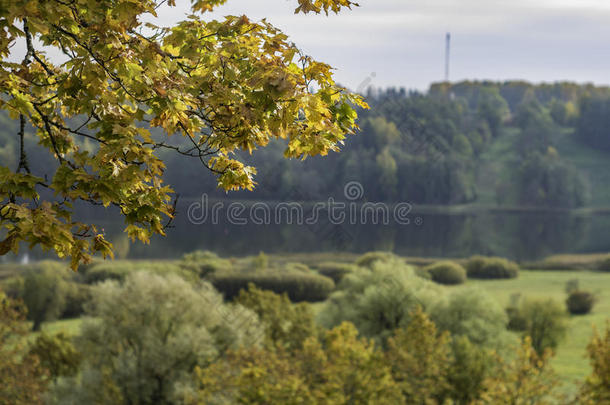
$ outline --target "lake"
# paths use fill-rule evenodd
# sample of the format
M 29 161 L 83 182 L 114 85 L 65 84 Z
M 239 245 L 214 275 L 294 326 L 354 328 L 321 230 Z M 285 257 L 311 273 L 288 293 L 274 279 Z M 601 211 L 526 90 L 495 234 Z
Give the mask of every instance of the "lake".
M 119 255 L 134 259 L 173 259 L 196 250 L 210 250 L 226 256 L 242 256 L 260 253 L 288 253 L 345 251 L 360 253 L 375 250 L 390 250 L 405 256 L 440 257 L 467 257 L 474 254 L 503 256 L 518 261 L 536 260 L 555 253 L 587 253 L 610 252 L 610 212 L 518 210 L 468 208 L 464 209 L 412 207 L 400 222 L 390 214 L 389 222 L 369 215 L 361 218 L 362 204 L 352 208 L 348 201 L 343 210 L 344 215 L 329 221 L 326 210 L 321 210 L 316 221 L 307 222 L 312 216 L 313 208 L 311 204 L 303 208 L 303 218 L 289 217 L 288 208 L 275 218 L 277 203 L 240 202 L 243 211 L 232 219 L 228 214 L 234 201 L 224 201 L 215 218 L 211 214 L 214 203 L 209 203 L 207 218 L 192 209 L 198 202 L 184 201 L 178 205 L 178 215 L 165 237 L 156 236 L 148 246 L 138 242 L 129 246 L 122 231 L 124 226 L 118 216 L 87 212 L 87 218 L 98 217 L 95 221 L 118 247 Z M 29 258 L 38 259 L 49 256 L 37 250 L 28 253 Z M 263 220 L 266 206 L 271 217 Z M 351 222 L 350 217 L 354 212 L 357 220 Z M 13 256 L 3 260 L 20 260 Z M 119 221 L 107 221 L 115 216 Z M 254 210 L 261 214 L 252 216 Z
M 174 258 L 198 249 L 215 251 L 222 255 L 240 256 L 260 253 L 287 253 L 329 251 L 345 251 L 361 253 L 373 250 L 390 250 L 406 256 L 445 257 L 465 257 L 476 254 L 501 256 L 520 261 L 540 259 L 554 253 L 577 253 L 610 252 L 610 212 L 597 212 L 489 210 L 476 209 L 463 211 L 447 209 L 428 209 L 413 207 L 404 221 L 399 223 L 392 218 L 386 223 L 379 217 L 374 225 L 372 215 L 360 222 L 362 206 L 356 208 L 357 221 L 350 221 L 350 208 L 347 204 L 343 221 L 331 221 L 322 213 L 316 221 L 307 222 L 311 207 L 305 209 L 304 219 L 300 222 L 285 215 L 275 218 L 271 209 L 271 221 L 250 218 L 252 202 L 247 203 L 240 222 L 226 216 L 230 202 L 225 202 L 224 208 L 214 222 L 209 216 L 203 223 L 200 215 L 195 222 L 186 204 L 182 204 L 173 228 L 169 229 L 166 237 L 155 237 L 149 246 L 140 244 L 132 245 L 129 252 L 130 258 Z

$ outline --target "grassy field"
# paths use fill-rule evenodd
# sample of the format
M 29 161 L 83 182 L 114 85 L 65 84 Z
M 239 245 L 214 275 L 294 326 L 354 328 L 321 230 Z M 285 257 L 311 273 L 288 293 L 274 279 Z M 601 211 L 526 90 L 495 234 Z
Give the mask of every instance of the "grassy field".
M 498 137 L 494 139 L 491 147 L 481 155 L 476 179 L 478 194 L 478 198 L 477 203 L 482 204 L 494 205 L 497 203 L 495 194 L 496 186 L 499 182 L 508 180 L 509 171 L 507 167 L 512 164 L 515 159 L 515 147 L 514 143 L 519 131 L 514 128 L 505 128 Z
M 569 386 L 589 373 L 590 369 L 586 356 L 586 347 L 592 335 L 592 328 L 595 324 L 599 330 L 603 331 L 606 321 L 610 316 L 610 273 L 606 273 L 583 271 L 579 272 L 559 271 L 522 271 L 518 279 L 508 280 L 494 280 L 488 281 L 470 280 L 466 285 L 476 285 L 483 289 L 495 298 L 505 307 L 509 302 L 511 295 L 520 293 L 522 297 L 529 297 L 552 298 L 563 303 L 566 297 L 565 288 L 567 280 L 578 279 L 580 284 L 580 288 L 592 291 L 597 295 L 598 301 L 591 314 L 583 316 L 571 316 L 568 321 L 569 325 L 567 335 L 558 348 L 553 364 L 554 368 L 564 382 Z
M 566 131 L 557 138 L 555 146 L 559 153 L 566 162 L 577 168 L 584 177 L 588 184 L 591 198 L 588 205 L 592 207 L 607 207 L 610 203 L 610 175 L 610 161 L 606 152 L 590 147 L 579 142 L 571 131 Z
M 590 198 L 586 206 L 590 208 L 608 207 L 610 203 L 610 160 L 606 152 L 589 147 L 576 139 L 573 130 L 564 129 L 556 133 L 553 141 L 553 145 L 559 153 L 563 161 L 577 169 L 587 184 Z M 516 149 L 515 143 L 518 139 L 519 130 L 515 128 L 504 128 L 499 136 L 495 138 L 490 146 L 479 158 L 479 166 L 477 172 L 477 188 L 479 192 L 477 203 L 484 205 L 496 203 L 495 194 L 495 187 L 498 182 L 509 180 L 508 176 L 510 172 L 509 167 L 519 163 L 518 158 L 515 153 Z
M 63 332 L 68 335 L 73 336 L 80 334 L 80 328 L 82 321 L 81 317 L 76 319 L 70 319 L 60 320 L 52 322 L 47 322 L 43 324 L 41 328 L 43 332 L 50 334 L 55 334 L 61 332 Z

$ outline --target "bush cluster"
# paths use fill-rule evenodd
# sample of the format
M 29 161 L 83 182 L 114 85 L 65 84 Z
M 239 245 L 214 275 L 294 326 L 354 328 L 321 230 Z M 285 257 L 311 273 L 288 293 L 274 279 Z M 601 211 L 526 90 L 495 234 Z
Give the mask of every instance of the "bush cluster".
M 371 267 L 375 263 L 380 261 L 383 262 L 387 262 L 391 261 L 397 257 L 390 252 L 376 251 L 368 252 L 361 256 L 356 260 L 355 264 L 362 267 Z
M 180 267 L 186 270 L 196 274 L 200 277 L 203 278 L 210 276 L 218 272 L 225 272 L 233 269 L 233 264 L 231 260 L 222 258 L 213 252 L 200 250 L 184 255 L 179 263 Z
M 432 280 L 440 284 L 451 285 L 461 284 L 465 282 L 467 278 L 465 269 L 457 263 L 450 261 L 440 261 L 424 268 L 425 272 L 429 274 Z
M 162 275 L 167 274 L 176 274 L 188 280 L 196 278 L 196 274 L 190 269 L 184 268 L 173 263 L 161 261 L 150 262 L 146 261 L 130 261 L 117 260 L 113 261 L 105 261 L 97 263 L 90 267 L 85 269 L 82 275 L 84 284 L 94 284 L 108 280 L 113 280 L 122 281 L 130 274 L 136 271 L 146 271 L 150 273 Z
M 27 317 L 34 322 L 34 328 L 38 329 L 42 322 L 68 318 L 75 318 L 81 316 L 84 312 L 84 305 L 90 298 L 90 286 L 79 283 L 81 275 L 73 272 L 66 265 L 59 262 L 46 261 L 24 266 L 22 275 L 3 280 L 0 286 L 9 296 L 23 300 L 28 310 Z
M 532 346 L 538 354 L 542 354 L 546 348 L 555 349 L 560 341 L 564 336 L 567 329 L 565 318 L 566 314 L 560 304 L 552 299 L 523 299 L 515 302 L 505 310 L 509 318 L 508 328 L 513 331 L 522 332 L 524 336 L 528 336 L 531 338 Z
M 610 272 L 610 256 L 609 256 L 600 260 L 597 265 L 597 270 L 605 272 Z
M 292 302 L 300 302 L 304 301 L 313 302 L 321 301 L 325 300 L 334 289 L 335 285 L 332 279 L 318 274 L 312 273 L 308 274 L 303 272 L 289 271 L 284 272 L 280 270 L 262 272 L 230 272 L 213 276 L 209 279 L 216 289 L 224 295 L 225 299 L 231 300 L 239 294 L 241 290 L 247 290 L 249 283 L 260 289 L 272 291 L 278 294 L 286 293 Z
M 294 262 L 289 262 L 284 265 L 284 270 L 278 270 L 281 271 L 294 272 L 298 272 L 307 274 L 312 272 L 311 268 L 308 266 L 302 263 Z
M 570 292 L 566 301 L 566 304 L 568 312 L 573 315 L 580 315 L 587 314 L 591 311 L 593 307 L 595 302 L 595 298 L 593 294 L 587 291 L 579 290 L 575 290 Z
M 497 257 L 472 256 L 466 263 L 466 270 L 468 278 L 487 279 L 496 279 L 517 278 L 519 273 L 519 266 L 515 263 L 506 259 Z
M 350 273 L 354 270 L 354 265 L 346 263 L 334 262 L 323 262 L 316 265 L 316 269 L 318 273 L 322 275 L 331 278 L 337 285 L 344 276 Z

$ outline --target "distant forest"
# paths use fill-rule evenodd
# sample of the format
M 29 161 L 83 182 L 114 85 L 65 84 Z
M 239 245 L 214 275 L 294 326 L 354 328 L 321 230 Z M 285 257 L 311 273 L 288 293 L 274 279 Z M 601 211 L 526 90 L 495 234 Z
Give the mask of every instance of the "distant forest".
M 259 185 L 255 192 L 233 192 L 232 198 L 274 200 L 316 200 L 330 197 L 343 198 L 343 188 L 350 180 L 362 183 L 365 200 L 390 202 L 405 201 L 415 204 L 451 205 L 468 203 L 503 206 L 567 208 L 610 205 L 610 150 L 610 88 L 570 83 L 539 84 L 511 81 L 507 82 L 469 82 L 433 84 L 426 93 L 398 89 L 368 90 L 365 96 L 372 109 L 359 111 L 361 132 L 348 138 L 340 153 L 298 161 L 283 159 L 284 144 L 279 141 L 247 157 L 258 169 L 257 181 Z M 214 176 L 198 162 L 170 152 L 162 152 L 167 163 L 166 180 L 184 198 L 197 198 L 203 193 L 218 197 L 226 196 L 224 192 L 217 189 Z M 3 115 L 0 119 L 0 162 L 11 168 L 17 165 L 17 123 Z M 27 146 L 32 168 L 42 171 L 55 163 L 38 151 L 32 135 Z

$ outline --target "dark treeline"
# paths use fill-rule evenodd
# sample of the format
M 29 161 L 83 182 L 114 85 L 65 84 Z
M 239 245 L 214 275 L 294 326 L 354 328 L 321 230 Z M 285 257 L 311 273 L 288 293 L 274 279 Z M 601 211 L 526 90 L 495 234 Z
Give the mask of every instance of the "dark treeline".
M 472 203 L 524 206 L 570 208 L 586 205 L 589 200 L 589 190 L 601 185 L 589 184 L 587 171 L 569 160 L 571 148 L 561 154 L 556 147 L 557 140 L 566 138 L 590 151 L 610 151 L 610 88 L 564 83 L 534 85 L 524 82 L 469 82 L 433 84 L 426 93 L 396 89 L 368 90 L 366 96 L 371 109 L 360 112 L 360 133 L 347 139 L 341 153 L 299 161 L 288 161 L 283 158 L 284 144 L 278 141 L 246 158 L 258 168 L 258 188 L 253 192 L 232 193 L 234 198 L 277 200 L 317 200 L 332 197 L 344 199 L 343 187 L 352 180 L 361 183 L 367 201 L 407 201 L 412 203 L 442 205 Z M 217 189 L 214 176 L 197 161 L 166 150 L 164 157 L 167 163 L 166 179 L 182 197 L 198 197 L 203 192 L 222 198 L 226 194 Z M 0 136 L 0 157 L 3 166 L 14 167 L 17 163 L 17 123 L 3 115 Z M 30 136 L 26 145 L 33 172 L 43 172 L 54 162 L 38 151 L 34 136 Z
M 434 84 L 426 94 L 402 89 L 368 90 L 366 97 L 372 109 L 360 112 L 360 133 L 348 139 L 341 153 L 322 158 L 309 159 L 303 162 L 282 161 L 283 145 L 279 141 L 266 150 L 254 153 L 250 159 L 259 169 L 257 179 L 262 185 L 253 193 L 237 193 L 238 198 L 281 200 L 319 199 L 331 196 L 343 198 L 343 187 L 350 181 L 359 181 L 364 189 L 364 199 L 371 201 L 407 201 L 418 204 L 434 204 L 443 205 L 481 202 L 481 194 L 493 195 L 492 203 L 501 205 L 570 208 L 586 205 L 589 197 L 587 173 L 560 154 L 554 145 L 560 137 L 568 137 L 576 143 L 595 149 L 610 149 L 610 88 L 564 83 L 534 85 L 524 82 L 463 82 L 454 84 Z M 167 179 L 187 196 L 215 189 L 214 179 L 198 170 L 196 166 L 171 161 Z M 489 161 L 505 160 L 494 174 L 487 173 Z M 508 146 L 500 153 L 495 146 L 503 142 Z M 217 191 L 217 196 L 222 197 L 224 193 Z

